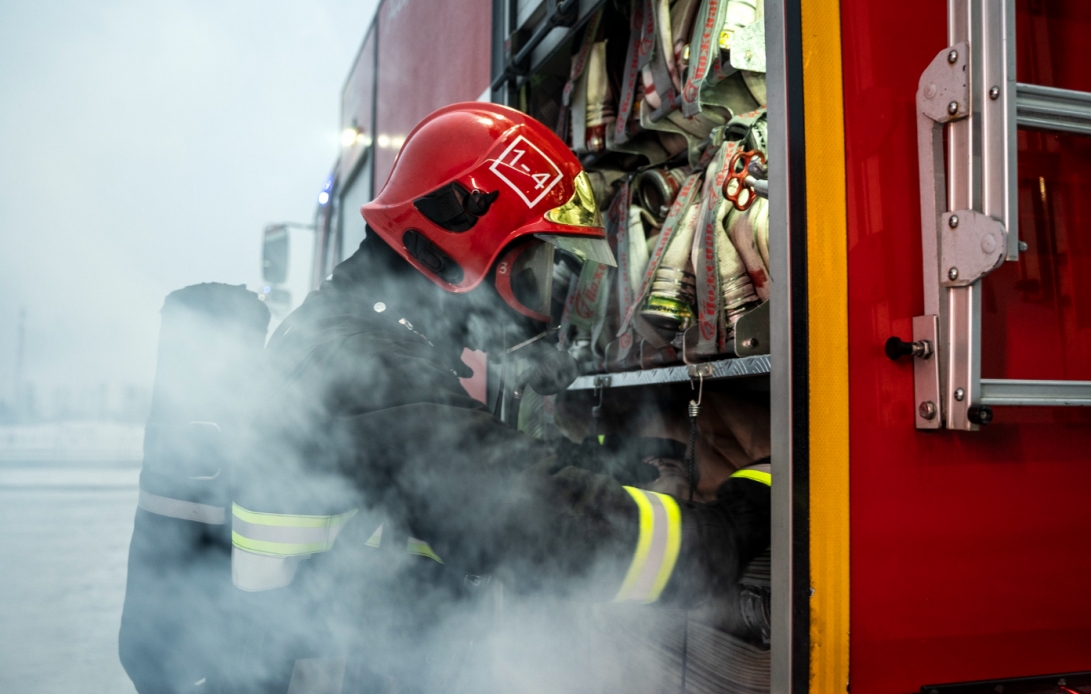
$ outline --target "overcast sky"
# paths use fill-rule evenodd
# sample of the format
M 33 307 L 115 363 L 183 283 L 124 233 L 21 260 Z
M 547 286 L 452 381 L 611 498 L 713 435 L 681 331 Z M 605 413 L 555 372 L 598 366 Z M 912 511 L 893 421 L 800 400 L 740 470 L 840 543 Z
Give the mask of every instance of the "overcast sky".
M 373 14 L 376 0 L 310 0 L 306 2 L 105 0 L 66 2 L 0 0 L 0 400 L 11 399 L 15 366 L 15 327 L 20 306 L 27 309 L 26 375 L 43 395 L 62 383 L 77 389 L 104 383 L 151 386 L 159 309 L 167 292 L 197 282 L 216 281 L 259 286 L 261 229 L 268 221 L 311 221 L 317 194 L 337 154 L 340 91 Z

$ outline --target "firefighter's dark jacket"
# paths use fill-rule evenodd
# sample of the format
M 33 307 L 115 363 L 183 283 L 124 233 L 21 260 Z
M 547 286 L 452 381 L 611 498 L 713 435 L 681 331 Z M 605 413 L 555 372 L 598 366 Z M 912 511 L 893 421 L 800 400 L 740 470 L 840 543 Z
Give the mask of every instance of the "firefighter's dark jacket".
M 637 510 L 626 492 L 614 481 L 563 465 L 550 447 L 504 425 L 482 404 L 469 396 L 459 381 L 455 351 L 431 345 L 443 341 L 417 318 L 400 323 L 399 301 L 384 282 L 371 283 L 352 274 L 364 249 L 348 260 L 291 316 L 265 349 L 282 374 L 279 387 L 261 408 L 257 430 L 262 454 L 250 458 L 253 485 L 245 485 L 241 504 L 274 513 L 336 514 L 360 505 L 369 511 L 351 523 L 383 523 L 387 542 L 393 529 L 426 541 L 450 569 L 481 576 L 494 572 L 501 560 L 508 570 L 525 578 L 585 576 L 602 561 L 624 570 L 625 556 L 637 542 Z M 387 307 L 380 313 L 373 308 L 380 301 Z
M 640 529 L 640 512 L 630 493 L 614 479 L 574 467 L 549 444 L 531 438 L 503 424 L 479 402 L 469 397 L 459 380 L 460 326 L 482 317 L 458 315 L 460 297 L 444 293 L 415 272 L 391 274 L 375 265 L 403 262 L 365 243 L 282 324 L 265 349 L 278 370 L 274 388 L 259 405 L 257 435 L 247 472 L 252 481 L 239 503 L 273 513 L 339 514 L 350 507 L 361 508 L 352 537 L 366 538 L 380 522 L 388 532 L 424 539 L 454 575 L 487 575 L 500 571 L 521 587 L 580 588 L 588 597 L 610 600 L 631 564 Z M 768 488 L 743 481 L 721 492 L 736 499 L 714 513 L 682 503 L 682 552 L 664 597 L 686 594 L 685 601 L 721 582 L 734 583 L 743 565 L 768 546 Z

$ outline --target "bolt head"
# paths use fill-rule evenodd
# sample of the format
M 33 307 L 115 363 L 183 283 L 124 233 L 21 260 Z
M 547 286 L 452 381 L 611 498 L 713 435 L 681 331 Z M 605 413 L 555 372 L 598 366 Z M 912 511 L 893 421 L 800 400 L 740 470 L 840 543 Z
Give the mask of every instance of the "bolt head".
M 958 111 L 958 101 L 953 101 L 948 104 L 947 110 L 950 115 L 955 115 Z
M 986 233 L 981 239 L 981 243 L 980 243 L 982 251 L 987 254 L 991 254 L 996 250 L 998 243 L 995 235 L 991 233 Z
M 1018 243 L 1018 248 L 1020 252 L 1025 252 L 1028 250 L 1028 246 L 1026 242 L 1020 240 Z
M 981 406 L 972 406 L 967 410 L 967 417 L 970 422 L 982 426 L 992 423 L 993 415 L 991 408 L 982 404 Z
M 376 302 L 373 307 L 373 310 L 378 313 L 381 313 L 385 311 L 387 307 L 384 302 Z
M 918 411 L 920 417 L 926 420 L 930 420 L 934 419 L 937 413 L 937 409 L 935 403 L 931 401 L 925 401 L 920 403 Z
M 961 388 L 957 388 L 954 392 L 954 396 L 956 400 L 960 402 L 964 400 L 965 396 L 965 391 Z
M 994 100 L 998 99 L 1000 94 L 1000 90 L 998 86 L 992 86 L 989 91 L 989 95 L 990 99 Z
M 950 64 L 956 63 L 958 59 L 958 54 L 957 50 L 951 50 L 948 54 L 947 59 Z
M 749 338 L 743 342 L 743 346 L 750 348 L 754 348 L 758 346 L 759 342 L 756 338 Z
M 948 278 L 953 281 L 958 279 L 959 275 L 959 271 L 958 271 L 957 267 L 951 267 L 948 272 Z
M 951 215 L 948 221 L 949 227 L 953 229 L 958 227 L 959 223 L 959 219 L 957 215 Z

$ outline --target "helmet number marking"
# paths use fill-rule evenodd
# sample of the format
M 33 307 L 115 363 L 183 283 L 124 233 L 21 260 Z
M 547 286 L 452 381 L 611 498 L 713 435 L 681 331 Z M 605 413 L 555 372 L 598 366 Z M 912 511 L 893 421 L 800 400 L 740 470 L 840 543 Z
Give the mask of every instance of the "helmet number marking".
M 552 177 L 551 173 L 532 173 L 527 164 L 518 164 L 518 168 L 533 178 L 536 184 L 534 188 L 539 191 L 542 188 L 549 182 Z M 514 167 L 525 153 L 525 149 L 515 149 L 513 152 L 514 156 L 508 165 Z
M 560 168 L 536 146 L 520 134 L 492 164 L 489 168 L 531 208 L 538 204 L 563 177 Z

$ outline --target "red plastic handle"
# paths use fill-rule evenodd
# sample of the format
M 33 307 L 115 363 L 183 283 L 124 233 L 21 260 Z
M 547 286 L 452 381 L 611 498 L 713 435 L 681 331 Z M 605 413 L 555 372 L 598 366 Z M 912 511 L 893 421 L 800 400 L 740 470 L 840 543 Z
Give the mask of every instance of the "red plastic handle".
M 764 154 L 757 150 L 744 151 L 740 150 L 733 155 L 728 165 L 729 173 L 723 184 L 723 193 L 726 198 L 731 201 L 737 210 L 744 211 L 750 208 L 757 197 L 752 187 L 748 185 L 745 180 L 748 175 L 748 170 L 751 160 L 756 157 L 765 165 L 766 161 Z M 735 187 L 730 186 L 734 180 Z

